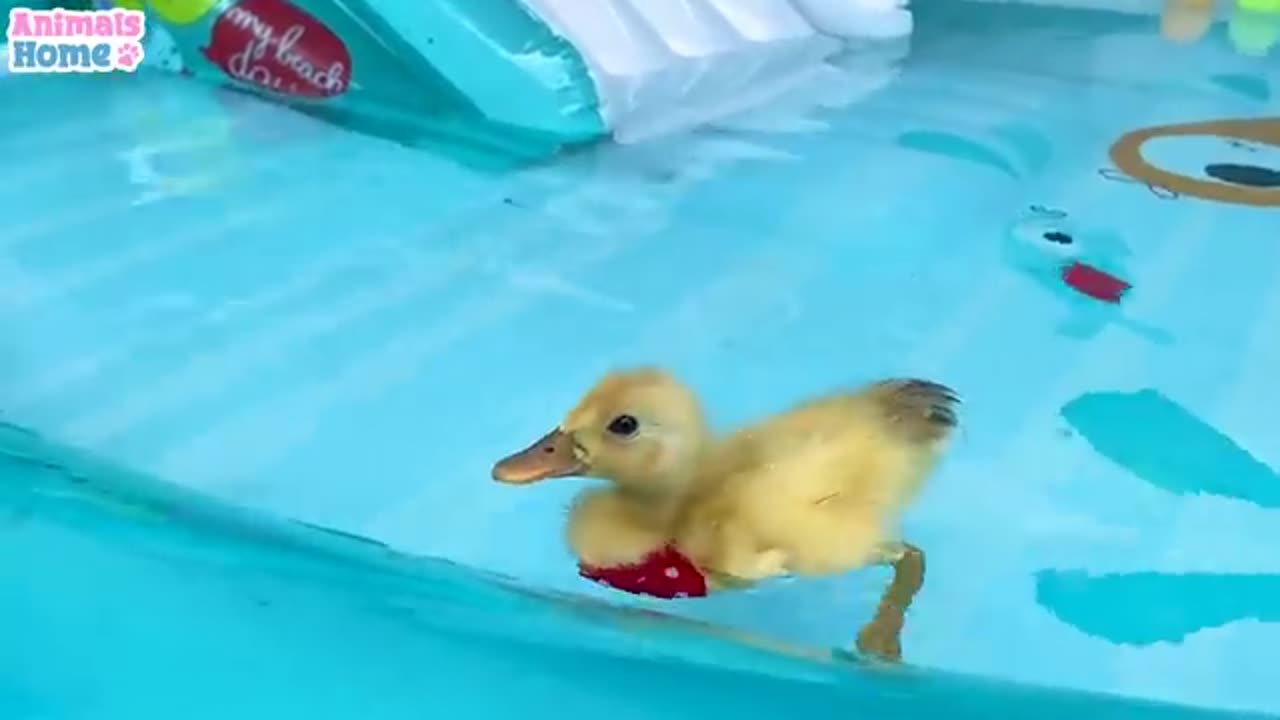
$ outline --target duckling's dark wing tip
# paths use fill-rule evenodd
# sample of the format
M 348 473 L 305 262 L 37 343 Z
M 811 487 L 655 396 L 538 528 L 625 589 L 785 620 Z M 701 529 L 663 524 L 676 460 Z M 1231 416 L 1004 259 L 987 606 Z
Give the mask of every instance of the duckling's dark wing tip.
M 929 380 L 912 378 L 902 381 L 903 385 L 914 392 L 935 397 L 949 404 L 959 404 L 961 399 L 958 393 L 949 386 Z
M 932 381 L 915 378 L 888 380 L 879 385 L 884 392 L 884 410 L 888 416 L 903 433 L 914 441 L 923 442 L 935 442 L 943 439 L 960 424 L 956 407 L 962 402 L 957 392 L 948 386 Z

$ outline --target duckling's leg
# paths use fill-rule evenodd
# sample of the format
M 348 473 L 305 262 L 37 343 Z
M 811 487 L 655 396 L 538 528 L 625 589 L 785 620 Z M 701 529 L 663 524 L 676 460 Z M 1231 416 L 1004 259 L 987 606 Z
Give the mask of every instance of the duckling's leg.
M 901 659 L 900 635 L 905 619 L 905 613 L 923 584 L 925 569 L 924 554 L 920 549 L 907 543 L 895 542 L 882 544 L 878 550 L 879 562 L 891 566 L 894 572 L 893 578 L 882 596 L 875 617 L 860 631 L 857 640 L 858 651 L 895 662 Z

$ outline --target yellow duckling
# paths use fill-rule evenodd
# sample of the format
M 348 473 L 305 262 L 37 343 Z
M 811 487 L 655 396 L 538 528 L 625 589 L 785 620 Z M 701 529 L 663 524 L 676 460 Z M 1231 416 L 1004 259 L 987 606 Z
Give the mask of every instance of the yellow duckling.
M 592 389 L 551 433 L 494 465 L 493 478 L 504 483 L 527 484 L 555 477 L 578 476 L 602 478 L 610 484 L 579 494 L 570 511 L 566 537 L 587 575 L 622 589 L 667 597 L 741 586 L 780 575 L 816 576 L 840 573 L 872 564 L 893 564 L 896 574 L 874 619 L 859 633 L 858 649 L 889 659 L 900 658 L 899 637 L 905 610 L 923 582 L 923 553 L 898 539 L 898 518 L 936 463 L 956 423 L 957 395 L 945 386 L 921 380 L 890 380 L 811 401 L 721 438 L 712 436 L 693 392 L 661 370 L 643 369 L 609 374 Z M 624 582 L 598 568 L 637 568 Z M 689 572 L 705 576 L 706 586 L 682 585 Z M 655 587 L 653 578 L 664 573 L 671 582 Z M 654 557 L 666 567 L 651 567 Z

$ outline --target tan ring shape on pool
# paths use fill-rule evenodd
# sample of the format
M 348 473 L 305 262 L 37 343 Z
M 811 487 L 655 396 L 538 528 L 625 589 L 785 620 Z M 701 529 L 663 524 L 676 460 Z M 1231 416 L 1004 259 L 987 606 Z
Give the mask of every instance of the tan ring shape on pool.
M 1110 157 L 1116 168 L 1135 180 L 1154 186 L 1166 188 L 1182 195 L 1225 203 L 1265 207 L 1280 207 L 1280 188 L 1251 187 L 1181 175 L 1154 166 L 1143 157 L 1141 150 L 1144 143 L 1154 138 L 1169 137 L 1213 136 L 1269 145 L 1280 149 L 1280 118 L 1258 118 L 1254 119 L 1225 119 L 1142 128 L 1131 131 L 1120 137 L 1110 148 Z

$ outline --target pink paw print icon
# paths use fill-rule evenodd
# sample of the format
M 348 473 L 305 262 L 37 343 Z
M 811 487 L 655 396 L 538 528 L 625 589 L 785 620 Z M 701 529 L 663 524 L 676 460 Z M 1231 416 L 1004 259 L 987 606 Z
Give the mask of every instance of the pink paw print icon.
M 142 60 L 143 52 L 140 44 L 133 42 L 127 42 L 119 45 L 116 49 L 116 64 L 119 69 L 130 71 L 134 70 Z

